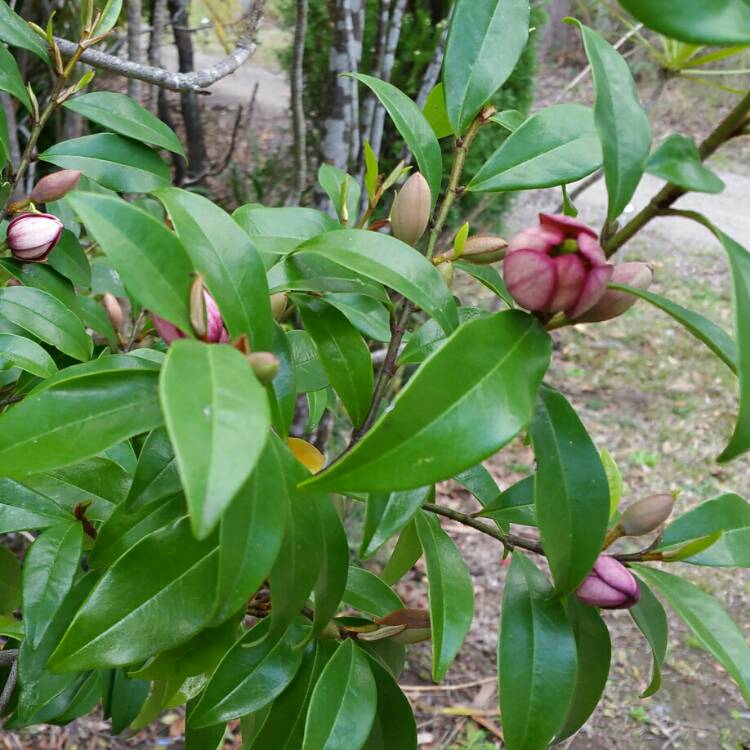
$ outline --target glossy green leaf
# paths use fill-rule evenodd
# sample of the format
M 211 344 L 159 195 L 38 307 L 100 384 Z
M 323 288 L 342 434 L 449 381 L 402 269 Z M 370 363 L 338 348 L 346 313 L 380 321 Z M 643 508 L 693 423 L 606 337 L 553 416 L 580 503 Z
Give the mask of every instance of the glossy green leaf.
M 308 417 L 305 429 L 310 432 L 316 429 L 320 423 L 329 401 L 329 397 L 333 398 L 328 389 L 313 391 L 306 394 L 308 413 Z
M 468 632 L 474 614 L 474 596 L 470 572 L 458 548 L 441 527 L 437 517 L 421 511 L 415 518 L 420 543 L 424 552 L 429 586 L 429 603 L 432 632 L 433 679 L 437 682 L 441 681 L 455 658 Z
M 331 232 L 308 241 L 298 247 L 298 252 L 308 252 L 320 255 L 395 290 L 423 309 L 436 319 L 448 334 L 458 326 L 458 317 L 454 301 L 440 274 L 433 265 L 411 247 L 390 236 L 364 230 L 354 229 Z
M 51 488 L 53 482 L 61 487 L 58 501 L 73 507 L 63 499 L 63 496 L 72 497 L 77 496 L 80 501 L 93 501 L 87 512 L 89 518 L 96 519 L 95 511 L 98 504 L 106 504 L 110 508 L 121 503 L 127 495 L 131 481 L 131 475 L 118 463 L 106 455 L 92 457 L 69 466 L 48 470 L 42 475 L 35 475 L 26 480 L 38 488 L 42 483 Z M 40 482 L 40 476 L 46 477 L 47 482 Z M 58 495 L 49 493 L 54 499 L 58 499 Z
M 343 642 L 327 663 L 312 693 L 306 721 L 302 750 L 360 750 L 370 733 L 375 717 L 377 701 L 377 687 L 368 658 L 357 646 L 352 639 Z
M 171 180 L 169 168 L 156 152 L 139 142 L 112 133 L 102 133 L 60 142 L 50 147 L 39 156 L 40 160 L 48 162 L 65 169 L 76 169 L 106 188 L 120 192 L 144 193 L 168 186 Z
M 743 527 L 722 532 L 718 532 L 703 538 L 704 542 L 702 548 L 696 549 L 689 545 L 680 550 L 679 559 L 691 564 L 714 567 L 738 567 L 745 568 L 750 567 L 750 527 Z
M 4 367 L 17 367 L 41 378 L 49 377 L 57 371 L 57 367 L 54 361 L 47 351 L 34 341 L 21 336 L 5 333 L 0 333 L 0 369 Z
M 483 507 L 487 507 L 491 503 L 502 493 L 496 482 L 490 473 L 481 463 L 477 465 L 456 475 L 454 479 L 472 494 L 480 503 Z
M 157 196 L 167 210 L 177 233 L 196 270 L 204 275 L 207 288 L 216 300 L 229 333 L 233 339 L 245 333 L 254 351 L 266 351 L 272 346 L 273 326 L 266 276 L 262 261 L 249 237 L 226 212 L 203 196 L 176 188 L 159 191 Z
M 653 292 L 624 285 L 612 284 L 611 288 L 622 291 L 626 291 L 647 301 L 668 314 L 684 327 L 694 336 L 704 344 L 736 374 L 738 366 L 737 343 L 720 327 L 712 321 L 693 311 L 683 307 Z
M 468 189 L 475 192 L 494 192 L 558 186 L 579 180 L 597 170 L 602 164 L 601 146 L 595 125 L 592 109 L 576 104 L 561 104 L 549 107 L 529 117 L 518 129 L 513 132 L 489 158 L 468 185 Z
M 279 362 L 279 370 L 271 385 L 266 387 L 269 399 L 274 429 L 280 435 L 288 435 L 295 414 L 297 393 L 291 348 L 288 339 L 280 326 L 276 325 L 274 329 L 274 337 L 271 351 L 277 358 Z
M 320 356 L 320 361 L 329 381 L 341 400 L 354 426 L 361 425 L 368 413 L 372 398 L 373 382 L 373 369 L 370 352 L 362 337 L 342 313 L 330 306 L 322 303 L 311 302 L 303 305 L 300 310 L 305 328 L 314 341 Z
M 303 650 L 295 647 L 304 637 L 306 627 L 299 622 L 293 623 L 285 630 L 275 635 L 269 631 L 269 621 L 262 621 L 243 636 L 227 653 L 219 664 L 188 718 L 188 723 L 195 727 L 207 727 L 222 721 L 228 721 L 254 711 L 269 703 L 286 688 L 295 675 L 302 661 Z
M 88 289 L 91 285 L 91 267 L 87 256 L 75 235 L 67 229 L 65 229 L 58 244 L 49 255 L 47 261 L 49 265 L 59 273 L 68 279 L 79 288 Z
M 645 171 L 689 191 L 712 193 L 721 193 L 726 186 L 724 182 L 713 172 L 703 165 L 698 149 L 693 139 L 677 134 L 672 134 L 651 154 L 645 166 Z
M 389 495 L 372 494 L 368 498 L 363 536 L 361 544 L 360 555 L 365 559 L 370 557 L 392 537 L 399 533 L 414 518 L 418 511 L 433 491 L 433 486 L 402 492 L 396 492 Z
M 118 23 L 122 8 L 123 0 L 106 0 L 101 9 L 101 17 L 95 31 L 99 34 L 103 34 L 111 30 Z M 97 5 L 103 4 L 98 1 Z
M 184 156 L 184 150 L 177 136 L 172 129 L 130 97 L 123 94 L 106 91 L 98 91 L 74 97 L 65 102 L 65 108 L 78 113 L 87 119 L 121 135 L 131 138 L 137 141 L 154 145 Z
M 246 358 L 230 346 L 183 339 L 172 343 L 162 370 L 160 381 L 160 395 L 167 429 L 175 452 L 177 464 L 187 499 L 194 533 L 200 539 L 204 539 L 213 531 L 230 502 L 250 476 L 268 438 L 270 423 L 270 412 L 265 391 L 256 379 Z
M 73 287 L 69 280 L 53 269 L 49 264 L 35 263 L 24 263 L 8 258 L 1 258 L 0 266 L 12 276 L 20 281 L 22 285 L 45 292 L 55 298 L 73 313 L 78 314 L 78 300 Z
M 577 662 L 576 679 L 571 703 L 562 729 L 557 733 L 556 742 L 560 742 L 576 733 L 584 724 L 592 714 L 599 702 L 605 689 L 610 669 L 611 653 L 611 642 L 607 626 L 596 608 L 585 606 L 572 596 L 567 603 L 567 610 L 576 644 Z
M 386 342 L 390 340 L 391 335 L 389 321 L 389 315 L 384 306 L 369 296 L 360 294 L 329 293 L 324 295 L 323 301 L 337 309 L 346 316 L 349 321 L 365 336 L 376 341 Z
M 67 671 L 91 668 L 126 666 L 187 640 L 207 624 L 213 612 L 213 600 L 204 594 L 214 586 L 217 572 L 218 548 L 215 538 L 198 542 L 192 535 L 189 520 L 185 518 L 145 537 L 115 562 L 103 576 L 77 613 L 50 660 L 50 668 L 56 671 Z
M 698 641 L 727 671 L 737 683 L 746 701 L 750 704 L 750 648 L 743 633 L 716 600 L 685 579 L 644 565 L 635 566 L 636 574 L 664 596 L 681 619 L 687 624 Z
M 32 544 L 25 558 L 23 572 L 23 607 L 26 637 L 30 640 L 33 649 L 38 647 L 54 613 L 59 607 L 71 588 L 75 574 L 79 565 L 83 541 L 83 528 L 80 523 L 74 522 L 46 529 Z
M 345 604 L 364 613 L 379 617 L 383 617 L 404 607 L 403 603 L 399 597 L 388 584 L 372 572 L 356 566 L 349 567 L 346 589 L 343 598 Z
M 273 446 L 267 443 L 250 478 L 235 496 L 223 516 L 220 529 L 219 574 L 215 591 L 216 609 L 214 621 L 220 622 L 239 610 L 260 587 L 270 572 L 280 550 L 283 538 L 288 509 L 288 498 L 284 475 Z
M 659 548 L 666 548 L 708 535 L 718 531 L 724 531 L 746 527 L 750 527 L 750 503 L 734 493 L 725 493 L 704 502 L 681 515 L 668 525 L 660 538 Z
M 208 727 L 198 728 L 188 725 L 185 730 L 185 750 L 221 750 L 224 745 L 224 739 L 227 729 L 226 724 L 223 722 Z
M 433 87 L 428 96 L 423 108 L 423 113 L 426 119 L 432 128 L 435 135 L 439 140 L 453 135 L 453 129 L 448 118 L 445 97 L 445 92 L 443 83 L 439 82 Z
M 350 75 L 366 85 L 373 91 L 385 108 L 399 133 L 406 142 L 430 188 L 433 209 L 437 201 L 440 191 L 443 170 L 442 153 L 437 139 L 430 124 L 414 102 L 405 94 L 392 84 L 369 75 L 352 73 Z
M 192 265 L 183 245 L 169 229 L 146 212 L 116 197 L 77 192 L 65 197 L 72 205 L 93 238 L 101 247 L 116 270 L 123 283 L 141 304 L 186 332 L 192 331 L 188 310 Z
M 750 43 L 750 6 L 743 0 L 662 0 L 657 4 L 647 0 L 620 0 L 620 4 L 648 27 L 665 36 L 694 44 L 725 45 Z
M 121 734 L 136 717 L 140 711 L 148 695 L 150 686 L 148 681 L 139 679 L 131 679 L 127 677 L 123 669 L 110 670 L 111 677 L 102 695 L 103 713 L 106 718 L 111 718 L 111 731 L 113 735 Z
M 327 163 L 322 163 L 318 172 L 318 182 L 330 199 L 332 205 L 338 216 L 340 223 L 345 226 L 353 226 L 357 223 L 361 193 L 361 188 L 347 172 Z
M 88 458 L 129 437 L 154 428 L 163 422 L 158 396 L 156 371 L 144 369 L 124 369 L 71 374 L 32 394 L 0 416 L 0 464 L 5 474 L 16 475 L 53 469 Z
M 639 583 L 640 593 L 640 599 L 638 603 L 629 609 L 629 613 L 651 647 L 652 655 L 652 671 L 650 683 L 640 697 L 645 698 L 649 697 L 657 692 L 661 685 L 661 668 L 666 657 L 669 627 L 667 616 L 664 608 L 648 586 L 641 579 Z
M 4 45 L 0 44 L 0 91 L 4 91 L 11 94 L 22 103 L 27 110 L 31 112 L 31 106 L 28 94 L 26 90 L 24 82 L 14 57 L 7 49 Z
M 464 261 L 458 261 L 453 263 L 454 268 L 461 270 L 471 276 L 505 302 L 509 307 L 513 308 L 516 306 L 506 287 L 502 277 L 496 269 L 488 265 L 476 265 L 468 263 Z
M 306 484 L 313 488 L 334 491 L 372 491 L 383 492 L 413 489 L 452 477 L 492 455 L 527 426 L 532 415 L 537 390 L 548 364 L 550 353 L 550 339 L 535 319 L 524 313 L 511 311 L 472 321 L 460 327 L 440 349 L 429 357 L 395 400 L 393 408 L 382 416 L 367 435 L 338 461 Z
M 137 467 L 125 503 L 129 510 L 135 510 L 158 500 L 171 496 L 181 490 L 181 484 L 172 446 L 165 428 L 161 427 L 152 431 L 146 439 L 139 454 Z
M 314 341 L 306 329 L 288 331 L 287 337 L 291 347 L 297 391 L 303 393 L 320 390 L 328 387 L 329 381 L 321 363 L 319 353 Z
M 391 673 L 371 656 L 369 664 L 377 687 L 377 710 L 371 733 L 362 750 L 417 750 L 417 729 L 414 715 L 411 705 Z
M 528 558 L 519 552 L 514 552 L 504 588 L 498 649 L 498 661 L 500 704 L 505 743 L 508 750 L 546 750 L 553 738 L 562 728 L 576 685 L 577 658 L 575 637 L 561 600 L 552 597 L 547 579 Z
M 336 649 L 336 645 L 333 641 L 318 640 L 311 643 L 305 651 L 301 665 L 293 680 L 280 696 L 275 700 L 267 717 L 259 731 L 247 746 L 247 750 L 264 750 L 269 747 L 278 750 L 296 750 L 302 745 L 306 715 L 313 690 L 327 662 Z M 243 729 L 243 740 L 246 735 Z
M 13 286 L 0 289 L 0 314 L 16 325 L 75 359 L 82 361 L 88 360 L 92 350 L 92 342 L 76 314 L 67 308 L 56 298 L 42 290 L 24 286 Z
M 416 523 L 412 520 L 402 531 L 391 555 L 382 572 L 382 580 L 391 585 L 397 583 L 416 563 L 422 554 L 422 550 L 416 529 Z
M 10 44 L 30 51 L 45 62 L 49 62 L 49 55 L 46 45 L 41 39 L 31 28 L 23 18 L 13 11 L 5 0 L 0 0 L 0 40 Z
M 633 196 L 642 176 L 644 163 L 649 154 L 651 145 L 651 126 L 639 99 L 635 84 L 628 65 L 618 52 L 599 34 L 575 20 L 582 34 L 585 50 L 592 68 L 596 96 L 594 109 L 596 125 L 602 143 L 605 179 L 609 198 L 607 220 L 612 223 L 623 211 Z
M 10 148 L 8 126 L 7 121 L 7 117 L 4 108 L 0 111 L 0 165 L 3 166 L 10 161 Z M 4 202 L 9 199 L 12 188 L 9 182 L 0 183 L 0 197 Z
M 17 557 L 8 547 L 0 545 L 0 613 L 11 613 L 16 609 L 21 606 L 21 570 L 19 561 Z
M 44 529 L 53 526 L 72 521 L 73 513 L 61 507 L 47 496 L 10 479 L 4 478 L 0 481 L 0 533 L 7 533 L 19 531 Z
M 365 170 L 364 181 L 370 203 L 372 203 L 377 191 L 379 175 L 379 169 L 378 160 L 373 150 L 369 141 L 365 140 L 364 148 Z
M 623 479 L 618 464 L 605 447 L 600 450 L 600 456 L 607 480 L 609 489 L 610 507 L 610 520 L 616 513 L 623 494 Z
M 558 594 L 563 595 L 571 592 L 580 584 L 591 569 L 601 550 L 608 524 L 610 506 L 609 485 L 597 450 L 575 411 L 562 394 L 546 386 L 541 389 L 536 413 L 531 425 L 530 433 L 537 462 L 537 468 L 534 494 L 538 526 Z
M 517 110 L 504 110 L 495 114 L 491 118 L 491 120 L 512 133 L 520 127 L 527 119 L 527 115 Z
M 507 80 L 519 59 L 528 39 L 530 10 L 528 0 L 458 0 L 453 11 L 446 47 L 443 71 L 443 78 L 448 116 L 456 135 L 462 135 L 482 108 Z
M 491 518 L 501 523 L 512 523 L 536 526 L 536 510 L 534 502 L 535 474 L 521 480 L 508 488 L 487 505 L 480 515 Z

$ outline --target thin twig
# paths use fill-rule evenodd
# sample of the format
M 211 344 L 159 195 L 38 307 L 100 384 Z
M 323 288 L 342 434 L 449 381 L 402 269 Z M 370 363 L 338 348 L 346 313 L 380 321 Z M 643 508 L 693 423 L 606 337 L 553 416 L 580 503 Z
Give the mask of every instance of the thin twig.
M 491 676 L 468 682 L 456 684 L 434 685 L 399 685 L 404 692 L 449 692 L 463 690 L 495 682 L 497 681 L 497 676 Z
M 12 661 L 5 662 L 10 664 L 10 671 L 7 679 L 0 696 L 0 715 L 5 710 L 11 698 L 16 685 L 17 673 L 17 651 L 0 651 L 0 656 L 5 655 L 10 656 L 12 653 Z

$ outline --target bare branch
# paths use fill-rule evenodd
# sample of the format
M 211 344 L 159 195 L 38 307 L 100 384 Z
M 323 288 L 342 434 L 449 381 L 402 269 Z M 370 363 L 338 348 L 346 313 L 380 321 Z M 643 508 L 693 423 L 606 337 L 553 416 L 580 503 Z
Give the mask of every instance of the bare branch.
M 198 92 L 208 88 L 218 81 L 230 75 L 245 63 L 255 53 L 256 45 L 253 39 L 262 17 L 266 0 L 256 0 L 250 14 L 243 25 L 243 29 L 234 49 L 228 56 L 208 68 L 187 73 L 175 73 L 163 69 L 129 61 L 92 49 L 86 50 L 81 57 L 81 61 L 95 68 L 109 71 L 127 78 L 133 78 L 168 90 L 180 92 Z M 78 47 L 74 42 L 56 37 L 56 42 L 63 56 L 70 57 L 75 53 Z
M 15 688 L 17 676 L 17 650 L 8 650 L 6 651 L 0 651 L 0 665 L 10 665 L 10 671 L 6 682 L 0 694 L 0 715 L 8 704 Z

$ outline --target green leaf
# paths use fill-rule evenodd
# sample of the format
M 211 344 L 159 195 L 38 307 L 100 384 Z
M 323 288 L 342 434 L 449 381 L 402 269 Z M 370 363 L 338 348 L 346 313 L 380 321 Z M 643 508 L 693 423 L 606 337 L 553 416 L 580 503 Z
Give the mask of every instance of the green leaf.
M 460 552 L 448 535 L 444 532 L 436 516 L 421 511 L 416 517 L 416 528 L 425 557 L 429 590 L 429 602 L 432 637 L 433 678 L 436 683 L 442 680 L 456 656 L 469 630 L 474 612 L 474 595 L 470 572 Z
M 57 272 L 47 264 L 37 263 L 24 263 L 8 258 L 0 258 L 0 266 L 12 276 L 20 281 L 22 286 L 30 287 L 47 293 L 56 299 L 72 312 L 78 315 L 78 298 L 70 281 Z
M 47 351 L 38 344 L 31 340 L 14 334 L 0 333 L 0 370 L 4 367 L 17 367 L 41 378 L 49 377 L 57 371 L 57 367 L 54 361 Z
M 297 392 L 302 393 L 307 393 L 324 389 L 328 387 L 329 381 L 321 363 L 317 347 L 309 333 L 305 330 L 291 330 L 286 335 L 291 346 Z
M 320 356 L 321 363 L 330 383 L 340 398 L 354 426 L 358 427 L 363 423 L 369 411 L 373 388 L 373 369 L 370 352 L 362 337 L 342 313 L 330 306 L 322 303 L 310 302 L 301 306 L 300 310 L 305 328 L 314 341 Z
M 95 29 L 97 34 L 103 34 L 111 30 L 118 23 L 123 4 L 123 0 L 107 0 L 102 9 L 102 15 Z
M 26 90 L 24 82 L 15 59 L 5 46 L 0 43 L 0 90 L 10 93 L 20 101 L 28 111 L 31 111 L 31 106 L 28 94 Z
M 231 346 L 181 339 L 170 346 L 160 379 L 160 394 L 167 430 L 174 448 L 178 467 L 187 499 L 193 530 L 197 538 L 204 539 L 213 531 L 229 504 L 251 474 L 268 438 L 270 423 L 270 412 L 265 391 L 256 379 L 246 358 Z
M 649 697 L 657 692 L 661 685 L 661 668 L 666 657 L 669 626 L 667 616 L 664 608 L 648 586 L 641 579 L 639 583 L 640 593 L 640 601 L 628 610 L 634 621 L 647 640 L 652 650 L 652 675 L 649 685 L 640 697 L 645 698 Z
M 223 722 L 212 726 L 201 728 L 196 728 L 188 725 L 185 730 L 185 750 L 221 750 L 224 746 L 224 739 L 227 729 L 226 724 Z
M 243 636 L 226 654 L 215 670 L 188 719 L 188 724 L 196 728 L 207 727 L 222 721 L 228 721 L 257 710 L 270 702 L 284 690 L 294 677 L 302 661 L 303 650 L 295 647 L 304 639 L 306 627 L 298 621 L 276 635 L 269 632 L 269 621 L 262 621 Z
M 24 286 L 13 286 L 0 289 L 0 314 L 16 325 L 73 358 L 84 362 L 90 358 L 92 350 L 92 342 L 76 314 L 64 306 L 57 298 L 42 290 Z
M 536 413 L 530 431 L 537 463 L 537 469 L 534 492 L 537 520 L 557 593 L 562 596 L 573 591 L 588 574 L 601 551 L 608 524 L 610 505 L 609 485 L 599 454 L 581 421 L 572 407 L 562 394 L 546 386 L 541 389 Z
M 116 197 L 77 192 L 66 197 L 82 220 L 90 234 L 106 254 L 127 288 L 141 304 L 186 332 L 192 332 L 188 309 L 192 268 L 190 260 L 182 244 L 166 226 L 144 211 Z
M 518 129 L 513 132 L 489 158 L 470 182 L 467 189 L 476 192 L 494 192 L 558 186 L 581 179 L 597 170 L 602 165 L 602 152 L 592 110 L 584 106 L 573 104 L 562 104 L 549 107 L 529 117 Z
M 505 741 L 508 750 L 545 750 L 562 727 L 576 687 L 577 658 L 575 637 L 561 601 L 550 596 L 550 587 L 545 577 L 528 558 L 519 552 L 514 552 L 504 588 L 498 649 L 498 662 L 500 705 Z
M 49 63 L 49 54 L 46 46 L 21 16 L 12 11 L 5 0 L 0 0 L 0 39 L 13 46 L 17 46 L 30 51 L 45 62 Z
M 17 482 L 3 477 L 0 481 L 0 533 L 7 533 L 26 530 L 36 530 L 46 528 L 74 520 L 73 514 L 55 503 L 52 499 Z
M 152 431 L 146 439 L 139 454 L 137 467 L 125 503 L 129 510 L 133 511 L 156 501 L 171 496 L 182 489 L 172 446 L 165 428 L 161 427 Z
M 480 503 L 485 508 L 498 498 L 501 493 L 501 491 L 496 482 L 490 473 L 482 464 L 479 464 L 457 475 L 453 478 L 472 494 Z
M 439 82 L 433 87 L 428 96 L 423 108 L 423 113 L 426 119 L 432 128 L 436 138 L 442 139 L 453 135 L 453 129 L 448 118 L 445 97 L 445 92 L 443 83 Z
M 750 43 L 750 8 L 744 0 L 663 0 L 657 4 L 647 0 L 620 0 L 620 4 L 629 12 L 651 29 L 670 38 L 701 45 L 725 45 Z
M 431 486 L 409 491 L 397 492 L 387 495 L 370 495 L 368 499 L 364 529 L 360 552 L 360 556 L 365 559 L 369 558 L 392 537 L 399 533 L 414 518 L 418 511 L 431 494 L 434 488 Z
M 11 550 L 4 546 L 0 545 L 0 613 L 11 613 L 16 609 L 21 606 L 21 570 L 19 560 Z
M 205 627 L 212 615 L 213 599 L 204 595 L 213 588 L 217 572 L 218 547 L 215 539 L 197 541 L 192 535 L 188 518 L 183 519 L 145 537 L 115 562 L 99 581 L 78 612 L 50 659 L 50 668 L 56 671 L 68 671 L 95 668 L 125 666 L 180 644 Z
M 416 529 L 416 523 L 412 520 L 402 531 L 391 555 L 382 572 L 382 580 L 390 585 L 394 585 L 414 566 L 422 554 L 422 550 Z
M 467 273 L 478 281 L 506 303 L 509 307 L 513 308 L 516 306 L 506 287 L 502 277 L 496 269 L 488 265 L 481 266 L 468 263 L 464 261 L 457 261 L 453 263 L 453 267 Z
M 318 182 L 329 197 L 341 224 L 345 226 L 354 226 L 357 221 L 361 191 L 360 187 L 347 172 L 324 162 L 320 167 L 318 173 Z
M 458 326 L 458 318 L 455 303 L 439 272 L 426 258 L 409 246 L 390 236 L 364 230 L 355 229 L 330 232 L 307 241 L 298 248 L 298 252 L 308 252 L 318 254 L 368 278 L 392 288 L 423 309 L 439 322 L 442 327 L 448 334 Z
M 718 531 L 724 531 L 746 527 L 750 527 L 750 504 L 736 493 L 724 493 L 701 504 L 681 515 L 666 528 L 660 538 L 659 549 L 667 548 L 712 534 Z
M 534 502 L 535 480 L 535 474 L 521 480 L 510 487 L 485 506 L 480 516 L 491 518 L 500 523 L 506 524 L 513 523 L 536 526 L 536 511 Z
M 157 371 L 135 368 L 131 369 L 73 373 L 30 395 L 0 417 L 0 463 L 5 474 L 16 475 L 53 469 L 91 457 L 129 437 L 154 428 L 163 423 L 157 388 Z
M 243 334 L 247 336 L 254 351 L 268 351 L 273 341 L 273 324 L 266 276 L 262 261 L 249 237 L 226 212 L 203 196 L 175 188 L 157 192 L 156 197 L 163 203 L 169 214 L 177 234 L 187 251 L 196 270 L 205 276 L 206 286 L 217 302 L 230 335 L 234 339 Z
M 448 116 L 455 133 L 462 136 L 482 108 L 507 80 L 519 59 L 528 39 L 530 10 L 528 0 L 458 0 L 454 8 L 447 40 L 443 70 L 443 79 Z
M 317 428 L 320 423 L 324 413 L 328 405 L 329 397 L 333 398 L 327 389 L 309 392 L 306 395 L 308 411 L 308 418 L 306 426 L 306 430 L 311 432 Z
M 645 166 L 645 171 L 674 184 L 688 191 L 711 193 L 720 193 L 726 188 L 725 183 L 713 172 L 703 165 L 699 151 L 693 139 L 677 134 L 672 134 L 651 154 Z
M 239 610 L 260 587 L 269 574 L 281 548 L 288 511 L 288 499 L 284 475 L 273 445 L 268 442 L 251 476 L 232 501 L 223 516 L 220 529 L 219 572 L 215 595 L 216 605 L 215 622 L 220 622 Z
M 63 168 L 80 170 L 83 174 L 106 188 L 120 192 L 144 193 L 167 187 L 171 180 L 169 169 L 156 152 L 139 142 L 112 133 L 102 133 L 59 142 L 39 155 L 39 159 Z
M 323 296 L 323 301 L 337 309 L 346 316 L 349 321 L 365 336 L 376 341 L 386 342 L 390 340 L 391 336 L 389 321 L 389 315 L 384 306 L 371 297 L 362 294 L 328 293 Z
M 596 126 L 602 143 L 605 178 L 609 200 L 607 218 L 611 223 L 620 215 L 633 196 L 643 173 L 643 165 L 649 154 L 651 145 L 651 127 L 647 116 L 640 102 L 633 78 L 626 62 L 616 50 L 598 33 L 574 20 L 582 34 L 585 50 L 592 68 L 596 98 L 594 107 Z
M 617 511 L 623 492 L 623 479 L 618 464 L 605 447 L 600 450 L 600 457 L 607 479 L 609 489 L 610 507 L 610 519 L 614 516 Z
M 356 73 L 348 74 L 368 86 L 378 98 L 388 113 L 399 133 L 406 142 L 430 188 L 433 210 L 440 193 L 443 169 L 443 164 L 441 148 L 431 126 L 414 101 L 392 84 L 368 75 Z
M 33 648 L 38 647 L 54 614 L 70 590 L 79 564 L 83 541 L 83 527 L 79 522 L 52 527 L 44 531 L 31 545 L 24 561 L 23 576 L 23 608 L 26 638 L 30 641 Z
M 380 578 L 372 572 L 356 566 L 349 566 L 347 584 L 343 598 L 343 602 L 349 606 L 362 612 L 377 617 L 383 617 L 404 607 L 403 603 L 397 594 Z
M 373 657 L 369 656 L 369 664 L 377 687 L 377 710 L 371 733 L 362 750 L 417 750 L 417 731 L 415 719 L 411 705 L 391 673 Z
M 3 166 L 10 161 L 10 148 L 8 126 L 7 121 L 7 117 L 4 108 L 0 111 L 0 166 Z M 10 183 L 6 182 L 0 182 L 0 197 L 3 203 L 7 202 L 11 195 L 12 187 Z
M 123 94 L 106 91 L 98 91 L 71 98 L 64 103 L 65 108 L 75 112 L 109 130 L 137 141 L 160 147 L 184 157 L 185 153 L 181 143 L 172 129 L 130 97 Z
M 307 715 L 302 750 L 359 750 L 365 742 L 371 730 L 375 718 L 377 698 L 377 688 L 368 657 L 358 648 L 353 640 L 349 639 L 342 643 L 326 665 L 313 691 Z
M 305 721 L 312 692 L 326 664 L 335 650 L 336 645 L 333 641 L 318 640 L 311 643 L 305 651 L 301 665 L 293 680 L 280 696 L 275 700 L 267 717 L 256 736 L 248 746 L 246 750 L 296 750 L 302 745 Z
M 670 559 L 679 559 L 691 564 L 715 567 L 750 567 L 750 527 L 744 527 L 723 532 L 718 532 L 703 538 L 703 544 L 697 549 L 693 548 L 690 544 L 681 550 L 678 558 Z M 697 544 L 699 540 L 692 544 Z
M 610 287 L 619 291 L 626 291 L 647 301 L 668 314 L 684 327 L 694 336 L 704 344 L 736 374 L 738 367 L 738 356 L 736 342 L 720 327 L 710 320 L 695 312 L 687 309 L 659 295 L 649 291 L 625 285 L 611 284 Z
M 369 200 L 372 203 L 378 188 L 379 172 L 378 160 L 368 140 L 365 140 L 364 151 L 365 165 L 366 166 L 364 180 Z
M 274 430 L 281 435 L 288 435 L 295 414 L 296 404 L 296 387 L 291 348 L 288 340 L 280 326 L 276 325 L 274 329 L 274 339 L 271 351 L 279 361 L 279 370 L 271 385 L 266 387 L 270 404 Z
M 577 656 L 576 680 L 572 699 L 563 727 L 557 734 L 555 741 L 560 742 L 576 733 L 585 723 L 592 714 L 600 700 L 606 686 L 610 668 L 611 656 L 611 642 L 607 626 L 596 608 L 586 606 L 573 597 L 569 597 L 567 604 L 567 610 L 575 639 Z
M 391 410 L 385 413 L 361 441 L 338 461 L 305 484 L 312 488 L 330 491 L 355 491 L 384 492 L 412 489 L 450 478 L 492 455 L 527 426 L 533 412 L 537 389 L 549 362 L 551 340 L 535 319 L 524 313 L 511 311 L 472 321 L 460 327 L 440 349 L 429 357 L 397 397 Z
M 122 733 L 139 713 L 148 695 L 150 686 L 148 681 L 128 678 L 123 669 L 111 670 L 111 682 L 102 697 L 104 717 L 111 717 L 111 734 L 116 735 Z
M 91 285 L 91 267 L 87 256 L 75 235 L 66 228 L 63 233 L 59 242 L 48 257 L 47 261 L 50 266 L 77 286 L 84 289 L 89 289 Z
M 717 601 L 693 584 L 680 577 L 642 565 L 634 566 L 637 575 L 659 591 L 668 601 L 674 610 L 689 627 L 698 641 L 727 671 L 737 683 L 746 701 L 750 705 L 750 648 L 747 644 L 745 636 Z
M 520 127 L 527 119 L 527 115 L 517 110 L 504 110 L 495 114 L 491 117 L 491 121 L 499 125 L 512 133 Z

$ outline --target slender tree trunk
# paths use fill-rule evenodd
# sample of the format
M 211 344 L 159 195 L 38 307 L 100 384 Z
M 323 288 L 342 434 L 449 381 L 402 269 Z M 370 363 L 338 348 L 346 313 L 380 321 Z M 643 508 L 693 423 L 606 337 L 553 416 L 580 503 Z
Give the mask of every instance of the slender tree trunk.
M 288 205 L 298 205 L 307 183 L 307 159 L 306 126 L 303 97 L 304 69 L 304 55 L 307 25 L 308 7 L 308 0 L 296 0 L 296 20 L 292 66 L 290 75 L 291 89 L 291 99 L 294 145 L 295 173 L 294 188 L 287 201 Z
M 148 61 L 149 65 L 159 68 L 163 68 L 162 54 L 163 34 L 168 21 L 167 0 L 151 0 L 150 13 L 150 20 L 151 30 L 148 53 Z M 148 105 L 152 112 L 157 112 L 158 106 L 159 87 L 155 86 L 150 87 Z
M 144 62 L 144 52 L 142 42 L 142 4 L 141 0 L 127 0 L 126 5 L 127 27 L 128 59 L 132 62 L 140 64 Z M 132 78 L 128 80 L 128 95 L 138 101 L 140 101 L 141 93 L 141 82 Z
M 416 102 L 420 109 L 423 109 L 430 93 L 437 83 L 442 66 L 445 51 L 448 29 L 448 24 L 446 24 L 432 58 L 428 66 L 425 71 L 420 89 L 416 98 Z
M 350 4 L 347 25 L 348 72 L 358 72 L 361 63 L 363 32 L 365 17 L 365 0 L 349 0 Z M 361 148 L 359 85 L 355 78 L 347 77 L 351 88 L 350 99 L 350 112 L 349 117 L 351 132 L 350 161 L 355 162 L 359 159 Z
M 192 91 L 181 93 L 181 107 L 187 142 L 187 150 L 189 162 L 187 170 L 189 175 L 197 175 L 205 172 L 206 162 L 206 152 L 204 132 L 197 92 Z M 189 14 L 190 0 L 168 0 L 168 7 L 172 20 L 174 37 L 177 48 L 180 72 L 190 72 L 194 70 L 194 55 L 192 39 L 189 29 Z
M 381 78 L 385 56 L 389 22 L 392 0 L 380 0 L 379 15 L 379 28 L 375 52 L 375 63 L 370 74 L 377 78 Z M 373 120 L 377 99 L 373 93 L 368 90 L 363 106 L 362 121 L 363 125 L 362 142 L 371 140 Z

